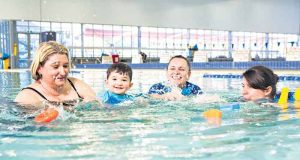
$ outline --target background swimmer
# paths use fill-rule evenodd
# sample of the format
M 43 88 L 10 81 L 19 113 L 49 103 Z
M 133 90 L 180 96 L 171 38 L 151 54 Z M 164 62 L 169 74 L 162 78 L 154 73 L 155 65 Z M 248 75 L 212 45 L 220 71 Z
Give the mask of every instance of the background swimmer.
M 242 88 L 242 95 L 244 100 L 247 101 L 258 101 L 262 100 L 273 101 L 274 97 L 276 93 L 276 85 L 278 81 L 279 77 L 275 74 L 274 74 L 272 70 L 264 66 L 254 66 L 247 70 L 243 73 Z

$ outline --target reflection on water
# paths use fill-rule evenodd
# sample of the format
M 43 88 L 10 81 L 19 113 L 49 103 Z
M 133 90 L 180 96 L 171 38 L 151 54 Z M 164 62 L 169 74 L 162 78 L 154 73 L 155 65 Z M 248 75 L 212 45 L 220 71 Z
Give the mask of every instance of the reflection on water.
M 299 110 L 292 104 L 286 109 L 270 106 L 261 107 L 251 103 L 239 103 L 239 109 L 233 110 L 223 110 L 220 125 L 215 125 L 207 122 L 202 114 L 209 109 L 218 109 L 225 103 L 208 103 L 196 104 L 194 99 L 176 102 L 166 102 L 146 98 L 144 104 L 136 103 L 130 103 L 115 107 L 100 107 L 98 103 L 80 103 L 73 112 L 64 111 L 56 121 L 48 124 L 36 124 L 32 118 L 40 111 L 25 113 L 29 111 L 18 107 L 12 101 L 14 97 L 21 88 L 31 83 L 28 71 L 19 73 L 0 73 L 1 88 L 0 93 L 0 159 L 121 159 L 273 159 L 293 159 L 300 155 L 297 148 L 300 148 Z M 190 81 L 199 85 L 207 92 L 217 94 L 230 101 L 239 96 L 240 79 L 202 79 L 200 75 L 194 75 Z M 146 92 L 152 84 L 164 79 L 163 75 L 154 78 L 155 71 L 149 75 L 149 71 L 139 71 L 134 78 L 134 86 L 130 92 L 135 93 Z M 83 79 L 93 86 L 99 95 L 105 90 L 104 83 L 105 72 L 101 71 L 72 72 L 73 76 Z M 290 82 L 289 86 L 294 87 L 296 82 Z M 210 85 L 214 82 L 221 85 Z

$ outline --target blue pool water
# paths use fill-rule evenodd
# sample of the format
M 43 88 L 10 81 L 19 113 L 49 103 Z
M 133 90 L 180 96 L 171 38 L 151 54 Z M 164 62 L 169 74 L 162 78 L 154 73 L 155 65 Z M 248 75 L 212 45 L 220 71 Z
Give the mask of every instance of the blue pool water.
M 77 107 L 75 113 L 64 112 L 58 120 L 48 124 L 35 124 L 31 118 L 38 113 L 34 111 L 29 111 L 18 107 L 12 101 L 19 90 L 32 82 L 29 72 L 21 71 L 19 72 L 0 72 L 0 159 L 135 159 L 241 159 L 245 160 L 260 159 L 297 159 L 300 155 L 298 149 L 300 145 L 300 112 L 291 103 L 288 110 L 270 106 L 261 107 L 251 103 L 239 103 L 236 109 L 227 109 L 232 103 L 209 103 L 199 104 L 195 98 L 176 102 L 163 102 L 146 98 L 142 103 L 128 103 L 112 108 L 102 108 L 93 103 L 81 104 Z M 241 78 L 225 78 L 203 77 L 203 74 L 193 74 L 190 81 L 199 85 L 206 93 L 220 96 L 228 101 L 232 101 L 240 95 Z M 129 93 L 146 93 L 152 84 L 165 80 L 165 70 L 134 70 L 133 81 L 134 85 Z M 80 70 L 71 72 L 71 76 L 79 78 L 90 84 L 99 96 L 104 92 L 105 88 L 104 80 L 106 75 L 104 70 Z M 203 116 L 204 111 L 214 108 L 220 108 L 224 107 L 222 120 L 217 123 L 210 123 Z M 300 86 L 300 81 L 280 81 L 277 88 L 288 87 L 292 90 Z

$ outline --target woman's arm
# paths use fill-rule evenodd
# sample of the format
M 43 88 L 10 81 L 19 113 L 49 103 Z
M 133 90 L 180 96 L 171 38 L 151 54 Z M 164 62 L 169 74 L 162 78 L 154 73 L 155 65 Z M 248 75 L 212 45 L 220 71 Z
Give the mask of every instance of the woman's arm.
M 172 90 L 167 87 L 161 83 L 156 83 L 158 84 L 154 84 L 149 90 L 148 94 L 153 98 L 165 100 L 180 100 L 184 98 L 184 97 L 179 89 L 173 88 Z
M 25 90 L 20 91 L 16 97 L 14 101 L 20 104 L 21 105 L 32 105 L 41 104 L 43 100 L 42 98 L 41 100 L 41 97 L 31 90 L 27 89 L 23 89 Z

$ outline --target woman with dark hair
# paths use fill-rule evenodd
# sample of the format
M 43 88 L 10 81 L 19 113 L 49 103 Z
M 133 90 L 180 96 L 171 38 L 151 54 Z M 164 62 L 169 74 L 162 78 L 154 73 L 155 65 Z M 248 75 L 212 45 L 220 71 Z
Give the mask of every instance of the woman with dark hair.
M 276 85 L 278 81 L 278 75 L 274 74 L 272 70 L 264 66 L 254 66 L 247 70 L 243 73 L 242 92 L 243 97 L 245 101 L 258 101 L 264 99 L 272 102 L 276 93 Z

